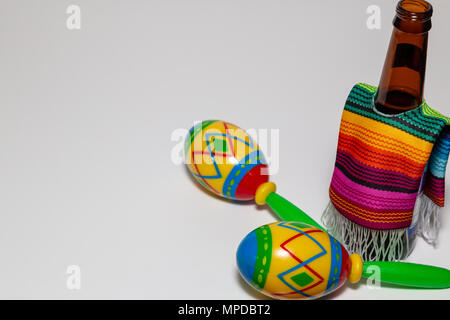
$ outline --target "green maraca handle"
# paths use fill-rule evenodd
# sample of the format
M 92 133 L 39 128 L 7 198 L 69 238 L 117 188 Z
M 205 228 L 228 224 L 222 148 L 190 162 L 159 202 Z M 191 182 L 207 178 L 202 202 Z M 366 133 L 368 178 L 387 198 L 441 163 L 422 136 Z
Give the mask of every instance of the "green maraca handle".
M 326 230 L 321 226 L 313 219 L 303 211 L 287 200 L 281 196 L 274 192 L 272 192 L 266 197 L 266 202 L 282 221 L 295 221 L 311 225 L 322 230 L 326 232 Z
M 372 273 L 367 271 L 370 266 L 377 266 L 380 270 L 381 282 L 389 283 L 399 285 L 418 288 L 441 289 L 450 288 L 450 270 L 444 268 L 426 265 L 402 262 L 376 261 L 372 262 L 363 262 L 363 272 L 362 276 L 366 278 L 370 277 Z

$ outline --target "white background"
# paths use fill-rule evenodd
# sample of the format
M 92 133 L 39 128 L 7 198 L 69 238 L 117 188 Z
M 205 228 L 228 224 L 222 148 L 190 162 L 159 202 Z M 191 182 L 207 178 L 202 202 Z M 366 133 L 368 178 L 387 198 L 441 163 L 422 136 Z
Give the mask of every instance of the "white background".
M 242 281 L 236 268 L 235 253 L 240 240 L 255 227 L 275 221 L 275 216 L 267 209 L 258 209 L 252 204 L 241 205 L 218 199 L 205 192 L 193 182 L 184 166 L 173 164 L 171 151 L 180 141 L 171 141 L 171 133 L 203 119 L 224 119 L 247 129 L 280 129 L 279 169 L 272 178 L 278 185 L 278 192 L 318 219 L 326 205 L 336 149 L 339 121 L 345 99 L 353 84 L 363 81 L 377 86 L 391 32 L 395 1 L 370 0 L 314 1 L 285 0 L 97 1 L 34 1 L 0 0 L 0 298 L 33 298 L 241 299 L 263 298 Z M 448 1 L 436 0 L 429 46 L 426 88 L 426 99 L 430 105 L 443 113 L 450 114 L 450 46 L 448 41 L 450 6 Z M 450 290 L 407 290 L 395 288 L 371 290 L 364 283 L 344 288 L 328 297 L 335 299 L 449 299 Z M 438 246 L 434 249 L 420 240 L 408 261 L 450 267 L 450 208 L 442 210 L 442 228 Z M 68 30 L 66 9 L 71 3 L 81 7 L 81 30 Z M 366 8 L 373 4 L 381 7 L 381 30 L 368 30 Z M 81 290 L 68 290 L 66 268 L 70 265 L 81 266 Z

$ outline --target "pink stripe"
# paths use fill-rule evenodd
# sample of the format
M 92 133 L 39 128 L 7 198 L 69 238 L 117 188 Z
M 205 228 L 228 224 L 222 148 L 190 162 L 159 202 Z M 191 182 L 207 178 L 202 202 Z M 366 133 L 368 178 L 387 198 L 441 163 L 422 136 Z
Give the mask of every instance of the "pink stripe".
M 348 178 L 336 167 L 333 176 L 333 181 L 335 181 L 335 176 L 338 180 L 340 184 L 335 186 L 338 187 L 341 185 L 346 186 L 348 190 L 352 193 L 358 194 L 371 197 L 373 199 L 378 199 L 382 202 L 393 200 L 392 201 L 400 201 L 406 204 L 410 205 L 415 203 L 417 197 L 417 193 L 410 194 L 398 192 L 379 190 L 374 189 L 364 186 L 358 184 L 354 182 Z M 354 196 L 350 195 L 350 199 Z
M 349 188 L 338 178 L 334 177 L 330 186 L 337 192 L 345 199 L 358 207 L 363 207 L 367 209 L 379 212 L 402 211 L 408 211 L 414 208 L 415 201 L 411 201 L 410 199 L 394 202 L 390 202 L 383 199 L 365 196 L 365 195 Z
M 379 217 L 390 218 L 391 213 L 407 213 L 411 212 L 414 208 L 413 207 L 407 208 L 400 208 L 398 207 L 394 208 L 392 207 L 386 208 L 386 206 L 378 207 L 374 207 L 372 203 L 360 202 L 355 201 L 355 199 L 347 197 L 340 192 L 333 185 L 329 188 L 331 188 L 337 197 L 347 204 L 350 204 L 360 209 L 368 211 L 372 214 L 372 218 Z
M 343 174 L 339 169 L 335 167 L 331 188 L 335 190 L 338 197 L 342 197 L 342 200 L 352 203 L 361 208 L 368 208 L 368 206 L 374 206 L 372 210 L 385 207 L 388 202 L 390 207 L 394 212 L 398 208 L 402 208 L 402 211 L 409 211 L 412 219 L 412 213 L 417 196 L 417 193 L 411 194 L 372 189 L 368 187 L 362 186 L 352 181 Z M 396 222 L 373 222 L 366 220 L 354 215 L 352 212 L 334 203 L 335 207 L 343 216 L 360 225 L 375 229 L 392 229 L 408 227 L 412 221 Z M 354 201 L 357 201 L 362 204 L 358 204 Z
M 403 204 L 410 201 L 409 199 L 396 199 L 398 198 L 391 199 L 368 194 L 363 192 L 364 191 L 352 189 L 345 185 L 343 181 L 338 177 L 335 175 L 333 175 L 333 179 L 337 185 L 338 184 L 340 185 L 339 186 L 348 190 L 357 197 L 361 197 L 367 200 L 372 201 L 380 201 L 386 204 Z
M 433 181 L 431 181 L 426 184 L 428 184 L 428 188 L 432 188 L 434 190 L 444 193 L 445 189 L 445 185 L 444 183 Z

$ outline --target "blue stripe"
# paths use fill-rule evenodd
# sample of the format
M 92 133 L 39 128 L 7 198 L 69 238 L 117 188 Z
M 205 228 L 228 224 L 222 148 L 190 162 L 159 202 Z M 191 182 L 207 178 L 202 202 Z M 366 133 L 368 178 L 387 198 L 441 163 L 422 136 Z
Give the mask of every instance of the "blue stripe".
M 331 236 L 329 235 L 331 251 L 331 262 L 329 278 L 327 285 L 326 292 L 331 291 L 335 289 L 339 282 L 339 277 L 341 272 L 342 262 L 342 251 L 341 246 L 338 241 Z
M 442 134 L 439 138 L 437 142 L 434 147 L 429 160 L 430 168 L 430 172 L 435 176 L 439 178 L 445 178 L 445 174 L 449 156 L 450 152 L 450 134 Z

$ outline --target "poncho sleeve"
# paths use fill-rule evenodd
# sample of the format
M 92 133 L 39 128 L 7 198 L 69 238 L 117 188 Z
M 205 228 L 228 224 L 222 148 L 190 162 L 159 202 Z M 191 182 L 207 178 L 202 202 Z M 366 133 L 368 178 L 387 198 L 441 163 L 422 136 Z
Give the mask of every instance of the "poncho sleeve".
M 437 206 L 444 207 L 445 189 L 445 177 L 446 169 L 450 152 L 450 119 L 448 119 L 448 123 L 444 128 L 440 134 L 435 145 L 434 145 L 427 168 L 423 193 L 434 202 Z

